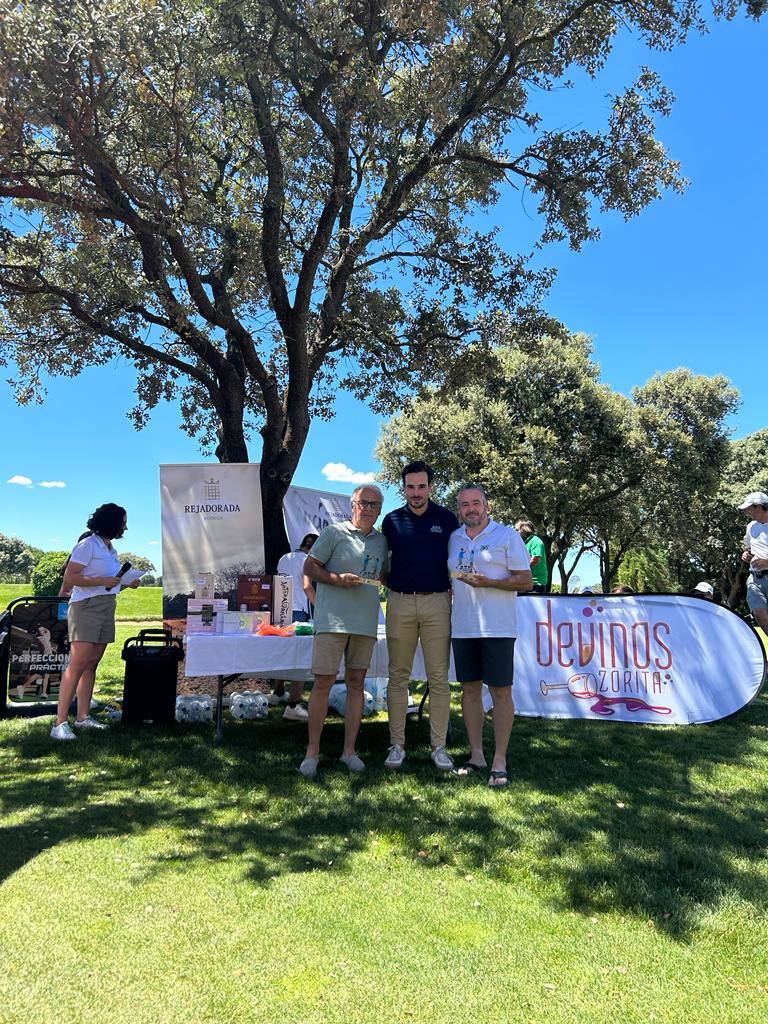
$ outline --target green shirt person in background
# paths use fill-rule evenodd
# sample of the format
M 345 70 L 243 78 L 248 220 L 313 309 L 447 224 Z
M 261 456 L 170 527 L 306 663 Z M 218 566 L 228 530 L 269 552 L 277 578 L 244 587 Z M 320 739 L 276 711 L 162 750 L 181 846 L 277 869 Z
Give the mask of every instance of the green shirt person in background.
M 533 580 L 533 593 L 546 593 L 549 580 L 545 548 L 542 540 L 536 535 L 533 523 L 529 520 L 520 519 L 515 525 L 523 540 L 528 551 L 531 560 L 530 564 Z

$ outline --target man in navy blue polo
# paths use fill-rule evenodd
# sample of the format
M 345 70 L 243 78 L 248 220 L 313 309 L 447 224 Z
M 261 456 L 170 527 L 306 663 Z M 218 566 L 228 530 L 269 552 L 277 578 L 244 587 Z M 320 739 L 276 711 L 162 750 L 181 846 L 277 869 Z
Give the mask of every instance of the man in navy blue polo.
M 384 517 L 382 528 L 390 553 L 386 626 L 389 661 L 388 706 L 391 745 L 385 764 L 388 768 L 400 768 L 405 758 L 405 727 L 408 703 L 408 689 L 417 642 L 421 640 L 429 687 L 432 759 L 439 770 L 450 771 L 454 763 L 445 749 L 450 710 L 449 663 L 450 658 L 451 614 L 450 580 L 447 565 L 448 540 L 459 523 L 454 513 L 430 500 L 433 472 L 423 461 L 414 461 L 401 470 L 406 504 Z

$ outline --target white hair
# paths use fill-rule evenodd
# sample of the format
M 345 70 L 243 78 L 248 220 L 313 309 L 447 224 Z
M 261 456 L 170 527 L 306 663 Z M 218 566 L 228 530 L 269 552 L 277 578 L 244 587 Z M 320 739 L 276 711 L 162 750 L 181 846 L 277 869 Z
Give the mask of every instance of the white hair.
M 384 499 L 383 494 L 380 488 L 373 484 L 364 484 L 357 487 L 353 492 L 351 499 L 352 501 L 356 500 L 359 494 L 366 490 L 371 490 L 375 491 L 383 505 Z

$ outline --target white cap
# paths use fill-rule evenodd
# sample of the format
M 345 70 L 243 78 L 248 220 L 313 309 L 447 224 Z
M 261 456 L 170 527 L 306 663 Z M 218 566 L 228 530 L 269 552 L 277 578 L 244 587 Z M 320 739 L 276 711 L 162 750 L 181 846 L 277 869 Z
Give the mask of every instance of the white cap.
M 764 492 L 751 492 L 738 507 L 742 511 L 753 505 L 757 505 L 768 506 L 768 495 Z
M 714 594 L 714 590 L 712 586 L 708 581 L 702 581 L 695 585 L 694 590 L 712 597 Z

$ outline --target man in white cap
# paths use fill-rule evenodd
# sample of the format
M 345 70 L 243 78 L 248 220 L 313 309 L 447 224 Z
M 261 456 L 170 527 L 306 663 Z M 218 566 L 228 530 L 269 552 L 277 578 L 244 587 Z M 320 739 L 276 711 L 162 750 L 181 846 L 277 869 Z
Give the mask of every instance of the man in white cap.
M 751 521 L 747 529 L 744 541 L 745 550 L 741 558 L 750 564 L 750 573 L 747 585 L 747 602 L 758 624 L 764 631 L 768 631 L 768 495 L 764 492 L 751 492 L 738 507 Z

